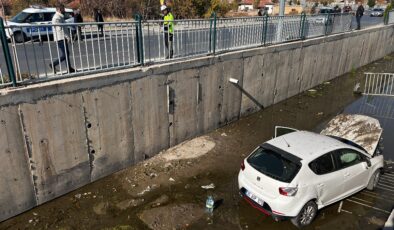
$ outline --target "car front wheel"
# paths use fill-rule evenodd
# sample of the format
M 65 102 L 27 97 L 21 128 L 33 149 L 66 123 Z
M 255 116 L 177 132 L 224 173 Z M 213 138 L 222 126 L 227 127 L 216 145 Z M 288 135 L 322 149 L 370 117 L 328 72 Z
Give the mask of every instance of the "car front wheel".
M 306 203 L 297 216 L 291 219 L 291 221 L 296 227 L 300 228 L 308 225 L 312 222 L 315 217 L 317 213 L 317 206 L 315 202 L 313 201 L 308 201 L 310 202 Z
M 18 32 L 14 32 L 14 38 L 16 43 L 22 43 L 26 41 L 27 39 L 26 40 L 26 35 L 22 32 L 20 31 L 16 31 Z
M 374 190 L 376 188 L 380 178 L 380 171 L 379 169 L 374 172 L 374 173 L 371 177 L 367 186 L 367 189 L 370 190 Z

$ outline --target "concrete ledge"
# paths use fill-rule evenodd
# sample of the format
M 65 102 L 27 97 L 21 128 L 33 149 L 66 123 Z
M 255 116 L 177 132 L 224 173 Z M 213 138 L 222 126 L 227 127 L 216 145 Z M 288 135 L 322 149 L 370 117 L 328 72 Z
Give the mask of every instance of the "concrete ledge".
M 342 34 L 337 34 L 324 37 L 320 37 L 302 41 L 298 41 L 265 47 L 261 47 L 237 51 L 221 54 L 214 56 L 201 57 L 188 60 L 184 60 L 170 63 L 159 64 L 151 66 L 139 67 L 95 74 L 66 79 L 56 80 L 48 82 L 30 85 L 18 88 L 8 88 L 0 90 L 0 106 L 11 105 L 22 103 L 33 103 L 37 100 L 55 95 L 72 93 L 86 89 L 96 89 L 128 81 L 132 81 L 147 76 L 165 74 L 191 68 L 199 68 L 205 66 L 209 66 L 219 62 L 243 58 L 270 53 L 277 52 L 311 46 L 318 45 L 325 42 L 330 42 L 374 32 L 385 30 L 390 30 L 394 32 L 394 25 L 372 28 L 358 31 L 354 31 Z

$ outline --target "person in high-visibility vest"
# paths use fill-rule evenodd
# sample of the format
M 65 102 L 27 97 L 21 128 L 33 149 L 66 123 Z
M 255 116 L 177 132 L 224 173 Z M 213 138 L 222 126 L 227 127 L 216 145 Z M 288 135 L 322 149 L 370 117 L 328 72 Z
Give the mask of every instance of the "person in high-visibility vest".
M 162 5 L 161 7 L 161 11 L 164 16 L 163 17 L 164 32 L 165 46 L 167 50 L 167 54 L 166 58 L 173 58 L 173 45 L 174 25 L 174 18 L 172 14 L 169 10 L 169 9 L 166 5 Z

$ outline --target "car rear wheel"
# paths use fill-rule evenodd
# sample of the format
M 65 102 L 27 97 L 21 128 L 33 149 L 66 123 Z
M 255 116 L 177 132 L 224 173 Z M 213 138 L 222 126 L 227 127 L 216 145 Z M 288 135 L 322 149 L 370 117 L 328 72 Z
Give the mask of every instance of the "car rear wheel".
M 291 221 L 296 227 L 300 228 L 308 225 L 312 222 L 316 215 L 318 209 L 316 203 L 313 201 L 308 201 L 310 202 L 306 203 L 297 216 L 291 219 Z
M 380 171 L 379 169 L 374 172 L 374 173 L 371 177 L 367 186 L 367 189 L 370 190 L 374 190 L 376 188 L 380 178 Z

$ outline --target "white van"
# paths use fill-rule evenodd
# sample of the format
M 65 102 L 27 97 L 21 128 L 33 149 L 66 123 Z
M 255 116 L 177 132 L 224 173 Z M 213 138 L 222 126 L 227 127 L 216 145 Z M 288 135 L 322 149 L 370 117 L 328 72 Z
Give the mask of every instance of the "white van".
M 6 34 L 8 39 L 14 38 L 16 43 L 20 43 L 28 40 L 34 38 L 41 36 L 45 37 L 48 35 L 52 35 L 52 26 L 42 26 L 45 25 L 51 24 L 52 18 L 56 12 L 56 8 L 49 8 L 38 6 L 32 6 L 29 8 L 25 9 L 19 13 L 10 20 L 6 22 L 5 27 L 9 26 L 13 28 L 9 29 L 6 29 Z M 73 9 L 65 9 L 65 18 L 67 23 L 74 23 L 73 13 Z M 69 28 L 72 33 L 76 31 L 74 26 L 70 26 Z M 37 25 L 37 27 L 30 27 L 30 25 Z M 27 25 L 29 27 L 23 27 Z

